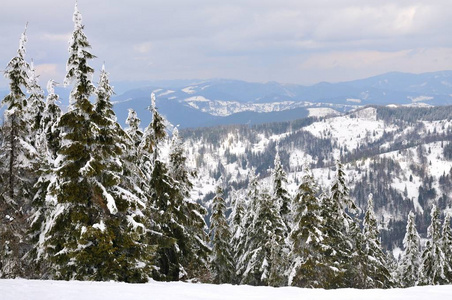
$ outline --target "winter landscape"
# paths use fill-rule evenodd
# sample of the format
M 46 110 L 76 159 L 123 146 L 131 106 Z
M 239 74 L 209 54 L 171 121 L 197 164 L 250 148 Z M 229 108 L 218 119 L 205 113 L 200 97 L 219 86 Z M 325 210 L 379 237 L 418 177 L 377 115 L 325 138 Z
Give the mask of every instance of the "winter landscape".
M 157 42 L 143 42 L 144 35 L 137 35 L 140 42 L 132 47 L 137 57 L 120 63 L 125 44 L 133 44 L 135 22 L 130 21 L 128 33 L 112 43 L 107 29 L 91 41 L 80 7 L 92 18 L 107 15 L 109 3 L 76 1 L 64 15 L 73 22 L 65 33 L 34 33 L 32 21 L 16 33 L 19 40 L 1 38 L 1 56 L 5 55 L 4 84 L 0 82 L 1 110 L 0 153 L 0 299 L 300 299 L 449 299 L 452 294 L 452 71 L 450 38 L 437 29 L 450 23 L 447 1 L 425 6 L 422 2 L 376 5 L 345 0 L 332 5 L 323 0 L 319 5 L 304 3 L 309 14 L 303 14 L 296 3 L 260 5 L 206 4 L 199 10 L 180 2 L 158 5 L 150 15 L 167 27 L 163 34 L 150 33 Z M 314 77 L 326 74 L 333 82 L 281 84 L 274 77 L 309 81 L 292 68 L 295 54 L 276 67 L 265 60 L 280 47 L 288 52 L 301 50 L 304 63 L 296 65 Z M 339 17 L 328 18 L 326 12 L 343 12 L 352 25 L 360 24 L 371 36 L 364 40 Z M 238 24 L 254 8 L 253 25 L 241 34 L 230 23 L 228 16 L 236 16 Z M 69 46 L 64 55 L 64 75 L 52 43 L 65 39 Z M 162 42 L 184 47 L 186 56 L 158 50 Z M 284 39 L 289 32 L 295 34 L 297 43 L 263 44 L 265 40 Z M 191 26 L 179 45 L 180 24 L 170 25 L 176 20 Z M 310 19 L 311 13 L 319 16 L 318 26 L 298 21 L 300 16 Z M 95 52 L 97 48 L 113 62 L 100 64 Z M 172 54 L 181 65 L 156 62 Z M 217 30 L 207 46 L 199 36 Z M 433 45 L 420 50 L 414 46 L 421 38 Z M 140 16 L 144 2 L 138 0 L 131 11 Z M 210 79 L 223 72 L 242 79 Z M 200 16 L 208 16 L 205 28 L 192 22 Z M 189 50 L 202 47 L 208 54 L 201 58 Z M 358 80 L 340 74 L 347 70 L 363 76 Z M 38 4 L 50 7 L 42 15 L 54 13 L 51 0 Z M 18 11 L 18 4 L 4 4 L 4 11 Z M 397 49 L 401 38 L 413 49 Z M 144 61 L 156 78 L 140 70 Z M 158 13 L 176 10 L 167 20 Z M 32 41 L 49 48 L 35 51 Z M 188 75 L 205 79 L 177 79 Z M 121 11 L 119 2 L 110 16 Z M 14 43 L 14 51 L 2 53 Z M 213 64 L 211 69 L 204 62 L 207 58 Z M 216 53 L 210 43 L 222 49 Z M 294 25 L 303 35 L 292 32 Z

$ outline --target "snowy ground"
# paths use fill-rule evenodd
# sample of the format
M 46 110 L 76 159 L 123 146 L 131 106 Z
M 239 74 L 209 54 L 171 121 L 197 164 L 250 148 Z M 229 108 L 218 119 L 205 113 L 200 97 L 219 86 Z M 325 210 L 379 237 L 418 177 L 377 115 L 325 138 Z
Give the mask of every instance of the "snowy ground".
M 220 299 L 282 299 L 286 300 L 290 299 L 343 300 L 363 299 L 368 300 L 378 299 L 391 300 L 421 300 L 452 299 L 452 286 L 437 286 L 419 287 L 404 289 L 378 290 L 359 290 L 351 289 L 329 290 L 317 290 L 288 287 L 280 288 L 224 285 L 193 284 L 178 282 L 169 283 L 153 282 L 146 284 L 131 284 L 111 282 L 43 281 L 16 279 L 14 280 L 0 280 L 0 299 L 5 300 L 62 300 L 81 299 L 85 300 L 96 299 L 106 299 L 110 300 L 121 299 L 128 299 L 139 300 L 144 299 L 163 300 Z

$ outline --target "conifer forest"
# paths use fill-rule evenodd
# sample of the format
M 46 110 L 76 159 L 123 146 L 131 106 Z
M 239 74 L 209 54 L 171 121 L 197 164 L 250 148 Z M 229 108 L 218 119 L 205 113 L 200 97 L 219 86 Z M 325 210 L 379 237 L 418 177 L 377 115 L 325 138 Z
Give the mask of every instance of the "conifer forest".
M 94 70 L 89 63 L 95 56 L 85 33 L 81 15 L 76 6 L 73 18 L 74 26 L 69 48 L 64 85 L 71 88 L 68 107 L 63 107 L 55 90 L 56 81 L 50 79 L 44 93 L 33 65 L 26 57 L 27 36 L 25 30 L 20 38 L 17 53 L 9 62 L 3 74 L 9 80 L 9 94 L 1 101 L 5 109 L 0 134 L 0 278 L 14 278 L 142 283 L 150 280 L 224 283 L 274 287 L 289 286 L 330 289 L 341 288 L 371 289 L 446 284 L 452 284 L 452 234 L 449 215 L 441 205 L 432 204 L 422 226 L 427 227 L 425 237 L 420 238 L 414 206 L 410 208 L 403 220 L 401 254 L 398 258 L 382 243 L 381 218 L 375 212 L 375 196 L 372 191 L 360 194 L 350 187 L 343 162 L 337 159 L 329 165 L 331 185 L 324 187 L 311 170 L 319 165 L 307 163 L 300 169 L 296 190 L 287 189 L 288 175 L 283 163 L 283 143 L 275 145 L 271 156 L 272 166 L 265 181 L 260 175 L 263 171 L 250 168 L 246 186 L 233 185 L 221 170 L 215 175 L 215 192 L 207 196 L 208 204 L 192 197 L 197 170 L 188 164 L 188 151 L 185 137 L 196 135 L 195 131 L 179 132 L 178 127 L 170 127 L 156 105 L 156 94 L 149 95 L 151 122 L 143 126 L 136 111 L 130 109 L 125 128 L 120 125 L 113 109 L 111 98 L 114 93 L 106 67 L 98 70 L 100 77 L 93 80 Z M 347 162 L 363 159 L 345 150 L 341 157 Z M 298 143 L 307 143 L 307 136 L 296 136 Z

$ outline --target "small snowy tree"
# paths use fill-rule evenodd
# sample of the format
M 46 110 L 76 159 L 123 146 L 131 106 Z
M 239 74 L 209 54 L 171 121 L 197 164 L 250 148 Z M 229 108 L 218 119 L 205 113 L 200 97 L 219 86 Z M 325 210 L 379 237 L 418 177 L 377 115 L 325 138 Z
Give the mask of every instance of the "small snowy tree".
M 173 180 L 176 193 L 174 201 L 174 205 L 178 206 L 181 214 L 179 217 L 180 222 L 185 228 L 184 232 L 185 238 L 179 241 L 179 249 L 185 248 L 181 262 L 187 274 L 188 278 L 195 278 L 203 280 L 209 277 L 208 272 L 208 258 L 210 250 L 208 246 L 208 237 L 205 232 L 206 224 L 203 217 L 207 214 L 207 210 L 200 204 L 190 199 L 190 193 L 193 187 L 191 180 L 196 175 L 194 171 L 189 170 L 186 163 L 187 159 L 183 145 L 177 127 L 174 127 L 169 156 L 169 174 Z
M 289 285 L 301 287 L 320 287 L 320 280 L 323 267 L 322 263 L 323 247 L 323 221 L 321 215 L 321 202 L 317 196 L 317 188 L 312 174 L 307 166 L 305 166 L 303 178 L 293 202 L 293 210 L 294 220 L 290 237 L 290 254 Z
M 441 242 L 442 250 L 445 256 L 446 261 L 445 272 L 446 279 L 448 283 L 452 283 L 452 234 L 450 226 L 450 214 L 446 212 L 445 216 L 444 221 L 442 228 Z
M 33 145 L 41 155 L 45 152 L 43 141 L 40 139 L 43 128 L 42 128 L 44 109 L 45 111 L 44 93 L 38 82 L 38 77 L 35 72 L 34 66 L 32 61 L 29 72 L 28 83 L 28 90 L 29 96 L 27 100 L 28 104 L 27 109 L 27 113 L 29 120 L 26 120 L 31 123 L 29 124 L 31 141 Z
M 356 211 L 356 206 L 349 196 L 349 190 L 346 184 L 345 175 L 342 164 L 338 161 L 337 168 L 336 177 L 331 188 L 330 196 L 324 196 L 322 202 L 322 217 L 324 221 L 324 248 L 323 263 L 326 267 L 321 279 L 321 286 L 325 288 L 330 288 L 349 287 L 354 286 L 353 280 L 356 279 L 353 273 L 353 262 L 360 236 L 356 222 L 346 211 Z
M 373 195 L 369 194 L 367 206 L 363 222 L 364 252 L 365 257 L 364 262 L 363 274 L 364 280 L 364 288 L 389 288 L 392 283 L 391 275 L 387 267 L 386 256 L 382 249 L 379 234 L 377 220 L 373 208 Z
M 245 229 L 243 223 L 245 219 L 246 206 L 244 197 L 232 188 L 229 194 L 230 196 L 231 209 L 231 213 L 229 216 L 229 222 L 231 229 L 231 249 L 234 265 L 234 274 L 233 283 L 240 283 L 239 275 L 237 272 L 237 267 L 241 258 L 243 254 L 246 239 L 245 234 Z
M 252 214 L 250 227 L 247 231 L 247 243 L 245 249 L 243 258 L 244 270 L 241 283 L 253 285 L 267 285 L 276 286 L 285 285 L 286 280 L 284 274 L 286 258 L 281 256 L 286 254 L 282 251 L 285 242 L 284 237 L 285 225 L 281 218 L 279 211 L 279 205 L 272 199 L 267 190 L 264 189 L 255 200 L 254 206 L 256 210 Z
M 283 220 L 287 228 L 285 236 L 288 236 L 289 227 L 292 221 L 291 218 L 291 208 L 290 206 L 291 198 L 285 186 L 287 183 L 287 176 L 284 170 L 280 160 L 279 151 L 277 150 L 274 161 L 274 169 L 272 170 L 273 188 L 273 197 L 278 204 L 280 208 L 280 213 Z
M 441 246 L 441 226 L 439 217 L 439 213 L 435 205 L 433 205 L 431 211 L 431 223 L 427 231 L 429 239 L 422 254 L 422 261 L 419 276 L 421 285 L 434 285 L 447 283 L 446 274 L 448 270 L 448 267 L 444 253 Z
M 226 205 L 223 196 L 223 190 L 219 184 L 216 189 L 216 194 L 212 201 L 212 214 L 210 218 L 210 230 L 209 228 L 212 244 L 212 252 L 210 258 L 210 266 L 212 273 L 212 281 L 217 284 L 226 283 L 232 283 L 234 272 L 234 267 L 231 249 L 231 235 L 230 228 L 225 216 L 226 210 Z
M 419 273 L 420 261 L 420 238 L 415 225 L 415 214 L 411 211 L 408 216 L 406 228 L 406 232 L 405 236 L 403 240 L 404 252 L 401 260 L 399 264 L 398 271 L 399 282 L 402 287 L 409 287 L 417 285 Z

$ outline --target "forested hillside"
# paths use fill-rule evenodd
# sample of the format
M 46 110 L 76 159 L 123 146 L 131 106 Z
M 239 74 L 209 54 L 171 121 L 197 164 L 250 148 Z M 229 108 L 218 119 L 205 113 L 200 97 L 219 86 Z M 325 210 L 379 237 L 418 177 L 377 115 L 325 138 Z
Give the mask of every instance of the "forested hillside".
M 284 169 L 288 174 L 288 190 L 294 193 L 301 179 L 303 166 L 307 164 L 312 169 L 316 181 L 322 190 L 326 191 L 331 184 L 335 168 L 335 160 L 339 159 L 343 163 L 351 196 L 362 209 L 366 208 L 367 197 L 371 192 L 374 196 L 375 208 L 382 231 L 383 244 L 386 249 L 402 248 L 402 241 L 408 213 L 412 210 L 417 214 L 417 226 L 422 236 L 426 235 L 429 222 L 431 205 L 435 204 L 443 211 L 450 211 L 452 203 L 451 183 L 452 169 L 452 106 L 424 108 L 402 107 L 375 107 L 361 109 L 344 116 L 328 118 L 307 118 L 289 122 L 275 123 L 253 126 L 228 126 L 203 129 L 183 130 L 181 133 L 186 141 L 192 160 L 192 166 L 198 168 L 199 174 L 194 196 L 207 203 L 211 199 L 212 183 L 221 176 L 229 182 L 228 188 L 233 188 L 240 191 L 248 185 L 250 170 L 254 169 L 263 182 L 269 182 L 277 149 Z

